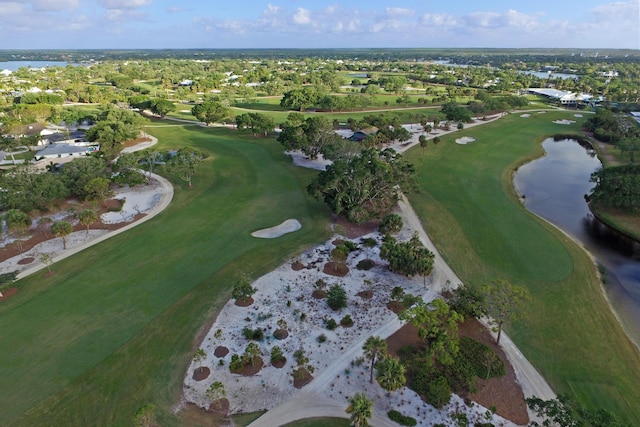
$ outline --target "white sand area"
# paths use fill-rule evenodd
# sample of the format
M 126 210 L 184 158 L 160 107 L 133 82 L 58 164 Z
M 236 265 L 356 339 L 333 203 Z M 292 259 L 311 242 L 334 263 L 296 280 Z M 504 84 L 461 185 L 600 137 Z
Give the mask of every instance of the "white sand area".
M 553 121 L 553 123 L 563 125 L 569 125 L 574 123 L 576 122 L 572 120 L 568 120 L 565 119 L 561 120 L 557 120 Z
M 530 114 L 526 113 L 528 114 L 523 114 L 519 117 L 526 118 L 530 118 L 531 116 L 531 114 Z
M 258 238 L 265 238 L 270 239 L 280 237 L 283 235 L 294 232 L 300 230 L 302 226 L 300 222 L 296 219 L 288 219 L 280 224 L 276 226 L 256 231 L 251 233 L 251 236 Z
M 465 145 L 472 142 L 476 141 L 476 139 L 472 137 L 463 137 L 455 140 L 456 143 L 460 145 Z

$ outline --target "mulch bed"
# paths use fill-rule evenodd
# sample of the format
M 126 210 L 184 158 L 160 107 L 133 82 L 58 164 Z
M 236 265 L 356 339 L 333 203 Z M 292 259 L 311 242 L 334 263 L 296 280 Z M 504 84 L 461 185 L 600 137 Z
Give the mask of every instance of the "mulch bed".
M 6 245 L 0 249 L 0 263 L 6 260 L 31 250 L 37 245 L 48 240 L 54 239 L 50 232 L 51 223 L 41 223 L 31 230 L 30 238 L 21 242 L 22 250 L 16 242 Z M 97 208 L 96 214 L 99 218 L 102 213 L 109 212 L 103 203 L 96 207 L 88 202 L 79 202 L 74 199 L 67 199 L 65 202 L 58 206 L 51 208 L 51 214 L 70 209 L 75 211 Z M 146 216 L 144 213 L 139 213 L 130 221 L 111 224 L 104 224 L 99 220 L 89 226 L 89 229 L 98 230 L 107 230 L 111 231 L 119 229 Z M 107 206 L 111 205 L 113 207 L 117 206 L 121 207 L 123 202 L 115 199 L 110 199 L 106 201 Z M 73 226 L 73 232 L 82 231 L 86 231 L 87 227 L 78 223 Z M 75 220 L 72 215 L 62 220 L 71 221 Z M 24 265 L 28 263 L 21 260 L 20 263 Z
M 258 357 L 256 362 L 253 365 L 250 363 L 245 364 L 241 370 L 237 371 L 232 372 L 243 376 L 252 376 L 258 373 L 262 368 L 264 364 L 262 358 Z
M 369 290 L 365 290 L 355 294 L 358 296 L 362 298 L 367 300 L 372 298 L 374 294 L 373 291 Z
M 210 373 L 210 369 L 207 367 L 201 367 L 195 370 L 194 370 L 192 378 L 196 381 L 201 381 L 209 377 Z
M 0 297 L 0 301 L 6 300 L 17 293 L 18 289 L 17 287 L 12 287 L 2 291 L 2 297 Z
M 228 414 L 230 407 L 230 403 L 228 399 L 226 398 L 221 398 L 211 403 L 208 409 L 208 413 L 209 412 L 225 415 Z
M 506 375 L 500 378 L 492 378 L 488 380 L 477 378 L 478 393 L 462 395 L 487 408 L 495 406 L 497 410 L 497 414 L 519 425 L 527 425 L 529 420 L 522 390 L 517 382 L 513 368 L 501 348 L 497 347 L 488 331 L 475 319 L 469 319 L 459 325 L 459 335 L 470 337 L 491 347 L 504 362 Z M 417 329 L 411 323 L 407 323 L 395 333 L 386 339 L 388 352 L 396 357 L 401 348 L 409 345 L 414 346 L 421 342 Z
M 289 335 L 287 330 L 285 329 L 278 329 L 274 331 L 273 335 L 277 340 L 281 340 L 287 338 L 288 336 Z
M 404 306 L 402 302 L 400 301 L 391 301 L 386 304 L 387 308 L 396 314 L 400 313 L 403 309 L 404 311 Z
M 286 358 L 283 357 L 281 360 L 271 362 L 271 365 L 274 367 L 279 369 L 283 367 L 286 363 Z
M 222 346 L 218 346 L 215 350 L 213 355 L 219 358 L 225 357 L 229 352 L 229 349 L 226 347 Z
M 295 388 L 300 389 L 313 380 L 313 377 L 305 368 L 301 367 L 294 370 L 295 374 L 293 375 L 294 379 L 293 384 Z
M 294 261 L 291 266 L 293 271 L 299 271 L 305 268 L 305 265 L 303 264 L 299 261 Z
M 326 274 L 338 277 L 344 277 L 349 272 L 349 268 L 345 265 L 341 263 L 338 263 L 331 261 L 326 263 L 322 271 Z
M 471 337 L 477 341 L 481 342 L 493 349 L 504 362 L 505 366 L 505 376 L 500 378 L 482 379 L 477 379 L 478 392 L 465 396 L 487 408 L 494 406 L 497 408 L 497 414 L 519 425 L 526 425 L 529 421 L 524 395 L 521 388 L 518 384 L 514 370 L 501 347 L 496 346 L 495 341 L 486 328 L 475 319 L 469 319 L 459 325 L 459 335 Z
M 312 293 L 312 297 L 315 299 L 323 299 L 327 297 L 327 292 L 323 290 L 314 290 Z
M 19 266 L 20 265 L 24 265 L 32 263 L 35 259 L 36 258 L 30 257 L 25 257 L 18 261 Z
M 357 238 L 371 233 L 377 231 L 380 222 L 379 220 L 366 222 L 360 224 L 352 223 L 345 219 L 344 217 L 340 216 L 332 215 L 332 222 L 336 227 L 336 231 L 345 236 L 351 239 Z
M 251 305 L 254 301 L 252 297 L 248 297 L 248 298 L 237 299 L 235 302 L 235 305 L 241 307 L 247 307 Z

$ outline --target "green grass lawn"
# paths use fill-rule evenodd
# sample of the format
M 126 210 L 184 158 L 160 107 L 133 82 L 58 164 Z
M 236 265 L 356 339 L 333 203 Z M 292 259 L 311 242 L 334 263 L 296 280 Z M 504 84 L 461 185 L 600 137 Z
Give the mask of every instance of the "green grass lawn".
M 611 312 L 596 276 L 596 269 L 587 254 L 564 235 L 526 211 L 514 193 L 511 181 L 512 172 L 524 161 L 542 155 L 540 143 L 544 137 L 556 134 L 580 133 L 580 119 L 574 119 L 573 113 L 549 112 L 526 119 L 514 114 L 494 123 L 445 137 L 437 147 L 430 146 L 423 159 L 419 148 L 407 154 L 417 167 L 418 192 L 410 195 L 411 202 L 443 256 L 465 283 L 476 286 L 494 279 L 504 279 L 528 288 L 533 297 L 523 320 L 509 325 L 508 332 L 523 352 L 548 380 L 556 392 L 574 392 L 584 404 L 592 408 L 604 408 L 618 414 L 633 425 L 640 424 L 640 357 Z M 463 135 L 473 136 L 476 141 L 467 145 L 456 145 L 453 140 Z M 569 127 L 551 123 L 555 118 L 569 118 L 579 122 Z
M 231 285 L 242 273 L 255 277 L 267 272 L 302 249 L 328 237 L 327 209 L 306 195 L 304 188 L 315 172 L 294 168 L 275 141 L 242 136 L 232 131 L 174 126 L 147 130 L 159 138 L 161 147 L 197 146 L 210 155 L 200 167 L 190 190 L 177 180 L 174 200 L 167 210 L 148 222 L 54 265 L 55 275 L 47 278 L 43 271 L 18 282 L 20 292 L 0 305 L 0 399 L 3 409 L 0 413 L 0 425 L 130 425 L 135 410 L 147 403 L 156 403 L 159 425 L 179 425 L 180 421 L 170 410 L 180 394 L 184 371 L 197 344 L 196 337 L 208 320 L 216 314 L 229 297 Z M 250 238 L 251 231 L 280 223 L 287 218 L 297 218 L 304 224 L 301 231 L 272 240 Z

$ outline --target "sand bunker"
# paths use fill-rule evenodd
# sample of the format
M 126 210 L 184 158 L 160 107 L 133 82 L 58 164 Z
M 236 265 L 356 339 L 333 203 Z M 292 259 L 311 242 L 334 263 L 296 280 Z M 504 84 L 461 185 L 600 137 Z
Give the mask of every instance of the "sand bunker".
M 575 121 L 569 120 L 556 120 L 552 122 L 554 123 L 564 125 L 569 125 L 575 123 Z
M 269 228 L 256 231 L 250 235 L 257 238 L 276 238 L 289 233 L 294 232 L 302 228 L 301 224 L 298 220 L 294 219 L 289 219 L 276 226 Z
M 476 140 L 476 139 L 472 137 L 463 137 L 455 140 L 456 143 L 461 145 L 465 145 L 471 142 L 477 141 Z
M 574 114 L 574 117 L 580 118 L 584 116 L 581 114 Z
M 531 116 L 531 114 L 523 114 L 519 117 L 526 118 L 532 117 Z

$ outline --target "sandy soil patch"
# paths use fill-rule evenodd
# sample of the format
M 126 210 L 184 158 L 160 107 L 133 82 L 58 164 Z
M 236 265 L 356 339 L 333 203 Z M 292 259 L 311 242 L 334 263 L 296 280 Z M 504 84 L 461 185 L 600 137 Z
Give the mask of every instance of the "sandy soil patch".
M 269 228 L 255 231 L 251 233 L 251 236 L 258 238 L 266 238 L 270 239 L 280 237 L 283 235 L 297 231 L 301 229 L 302 225 L 298 220 L 294 219 L 288 219 L 280 224 L 276 226 Z
M 158 183 L 154 181 L 148 185 L 141 185 L 131 188 L 127 186 L 117 190 L 113 198 L 125 201 L 120 212 L 108 212 L 101 215 L 101 219 L 103 223 L 108 224 L 123 222 L 127 222 L 133 220 L 136 215 L 149 211 L 156 205 L 161 198 L 163 193 L 163 187 Z
M 530 118 L 531 116 L 531 114 L 530 114 L 526 113 L 528 114 L 523 114 L 519 117 L 526 118 Z
M 232 413 L 249 412 L 274 408 L 290 400 L 296 393 L 296 387 L 303 387 L 303 391 L 346 407 L 348 397 L 363 390 L 373 399 L 377 415 L 386 417 L 386 411 L 396 409 L 419 420 L 419 425 L 431 425 L 436 422 L 450 423 L 452 414 L 463 410 L 472 421 L 485 421 L 487 409 L 479 405 L 467 406 L 460 397 L 453 396 L 451 402 L 440 411 L 423 402 L 418 395 L 406 388 L 390 393 L 385 392 L 376 384 L 369 384 L 368 364 L 356 362 L 362 354 L 361 345 L 369 335 L 387 335 L 401 325 L 396 315 L 386 307 L 393 287 L 400 286 L 408 293 L 422 296 L 427 302 L 438 296 L 429 277 L 426 287 L 422 278 L 409 279 L 389 272 L 384 261 L 379 258 L 379 245 L 383 237 L 377 232 L 363 236 L 375 238 L 379 244 L 374 248 L 365 248 L 361 243 L 358 249 L 350 254 L 346 262 L 348 273 L 343 277 L 333 277 L 323 272 L 336 239 L 347 240 L 345 236 L 334 236 L 323 244 L 305 252 L 254 282 L 253 287 L 257 289 L 252 306 L 243 308 L 230 301 L 225 305 L 202 342 L 201 346 L 207 355 L 201 363 L 211 369 L 211 377 L 201 381 L 194 381 L 193 374 L 201 364 L 194 361 L 187 370 L 184 382 L 184 398 L 205 409 L 210 406 L 205 392 L 215 380 L 224 384 Z M 260 371 L 248 378 L 230 372 L 229 365 L 234 354 L 242 355 L 249 342 L 258 344 L 265 364 Z M 318 279 L 325 281 L 328 287 L 340 283 L 348 294 L 348 307 L 339 311 L 330 310 L 325 299 L 317 299 L 313 296 Z M 243 334 L 244 327 L 264 330 L 264 341 L 249 341 Z M 348 314 L 352 318 L 353 327 L 339 326 L 333 330 L 326 329 L 325 323 L 329 318 L 339 323 Z M 270 353 L 273 346 L 279 346 L 287 360 L 283 363 L 270 364 Z M 356 265 L 364 259 L 374 260 L 376 264 L 371 270 L 357 270 Z M 299 367 L 294 354 L 300 348 L 309 360 Z M 495 425 L 510 426 L 515 425 L 495 414 L 491 419 Z M 398 237 L 404 241 L 411 237 L 413 230 L 406 226 Z M 286 324 L 287 337 L 277 340 L 273 334 Z M 221 346 L 228 348 L 230 353 L 221 358 L 215 356 L 214 351 Z M 294 263 L 305 267 L 298 270 L 291 269 Z
M 563 125 L 569 125 L 575 123 L 575 121 L 571 120 L 564 119 L 562 120 L 557 120 L 553 121 L 553 123 Z
M 578 118 L 582 118 L 584 116 L 581 114 L 574 114 L 574 117 Z
M 476 139 L 472 137 L 466 137 L 468 136 L 460 138 L 459 138 L 455 140 L 456 143 L 461 145 L 465 145 L 472 142 L 476 141 Z

